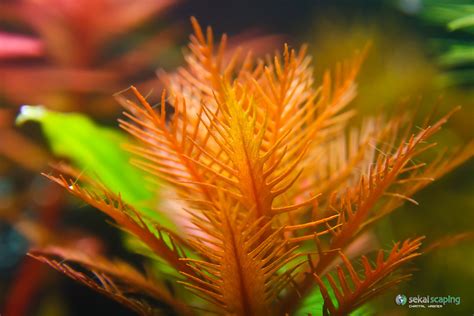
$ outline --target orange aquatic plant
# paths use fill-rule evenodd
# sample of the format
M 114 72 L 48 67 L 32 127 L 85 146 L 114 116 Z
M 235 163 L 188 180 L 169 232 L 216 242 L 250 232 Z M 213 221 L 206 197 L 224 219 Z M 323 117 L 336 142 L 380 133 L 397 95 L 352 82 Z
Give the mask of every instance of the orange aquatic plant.
M 118 192 L 111 192 L 95 181 L 75 177 L 75 172 L 59 176 L 46 175 L 71 193 L 110 216 L 118 226 L 128 231 L 147 247 L 151 258 L 173 269 L 144 275 L 126 263 L 84 255 L 79 250 L 54 247 L 32 251 L 31 255 L 80 282 L 126 305 L 141 314 L 168 312 L 185 315 L 213 313 L 227 315 L 282 315 L 295 313 L 312 289 L 319 288 L 324 303 L 305 312 L 339 315 L 348 314 L 411 275 L 402 270 L 407 262 L 420 255 L 421 236 L 397 242 L 387 252 L 380 248 L 372 258 L 372 248 L 355 243 L 377 221 L 407 201 L 416 204 L 412 194 L 473 155 L 472 143 L 449 158 L 440 156 L 428 165 L 419 161 L 423 153 L 434 146 L 427 140 L 441 128 L 451 113 L 431 124 L 425 124 L 412 134 L 409 114 L 387 120 L 380 117 L 366 119 L 359 128 L 347 126 L 355 112 L 347 107 L 356 94 L 355 79 L 365 54 L 361 52 L 324 74 L 320 85 L 315 85 L 310 60 L 303 48 L 298 52 L 285 46 L 282 54 L 265 60 L 255 59 L 249 54 L 243 59 L 237 53 L 226 59 L 226 36 L 215 46 L 211 29 L 204 33 L 194 19 L 194 31 L 186 58 L 187 65 L 173 74 L 162 74 L 162 80 L 167 89 L 157 109 L 132 86 L 133 100 L 120 96 L 120 100 L 127 110 L 119 125 L 142 144 L 127 146 L 137 157 L 132 163 L 157 178 L 150 183 L 166 184 L 173 193 L 176 211 L 169 216 L 175 220 L 176 230 L 167 229 L 143 215 L 139 208 L 125 203 Z M 170 214 L 169 210 L 156 209 L 161 213 Z

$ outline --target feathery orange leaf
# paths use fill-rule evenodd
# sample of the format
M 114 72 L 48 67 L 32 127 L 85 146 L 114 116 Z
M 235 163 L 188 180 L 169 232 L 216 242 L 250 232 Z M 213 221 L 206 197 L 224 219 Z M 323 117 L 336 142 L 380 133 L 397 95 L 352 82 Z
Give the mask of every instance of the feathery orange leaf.
M 178 270 L 188 271 L 187 267 L 179 259 L 184 256 L 184 252 L 178 242 L 182 239 L 170 231 L 166 231 L 157 225 L 151 225 L 142 219 L 139 212 L 132 207 L 122 202 L 119 196 L 117 196 L 101 187 L 101 193 L 97 193 L 91 189 L 84 189 L 75 181 L 69 181 L 62 176 L 58 178 L 54 176 L 43 174 L 49 179 L 64 187 L 67 191 L 108 215 L 120 226 L 135 236 L 172 266 Z M 165 235 L 170 241 L 170 247 L 165 240 Z
M 55 269 L 67 275 L 73 279 L 101 293 L 106 295 L 122 304 L 143 315 L 156 315 L 160 305 L 166 310 L 163 304 L 179 313 L 183 315 L 192 315 L 190 308 L 172 296 L 170 292 L 164 286 L 152 281 L 124 262 L 118 261 L 110 261 L 96 255 L 92 258 L 75 249 L 55 247 L 49 247 L 42 249 L 35 249 L 30 251 L 29 255 L 34 258 L 49 265 Z
M 366 256 L 362 256 L 361 260 L 364 268 L 363 278 L 362 279 L 349 260 L 341 251 L 340 256 L 343 262 L 343 266 L 337 266 L 337 283 L 331 274 L 327 274 L 327 278 L 334 292 L 338 305 L 336 307 L 330 297 L 326 286 L 319 275 L 315 273 L 313 275 L 318 284 L 325 303 L 323 313 L 325 315 L 346 315 L 377 295 L 405 280 L 412 275 L 409 274 L 398 276 L 392 274 L 402 265 L 420 255 L 417 251 L 421 244 L 423 237 L 412 240 L 406 240 L 402 243 L 398 242 L 393 246 L 386 259 L 383 250 L 379 250 L 376 257 L 375 266 L 372 266 Z M 343 268 L 347 269 L 347 273 Z

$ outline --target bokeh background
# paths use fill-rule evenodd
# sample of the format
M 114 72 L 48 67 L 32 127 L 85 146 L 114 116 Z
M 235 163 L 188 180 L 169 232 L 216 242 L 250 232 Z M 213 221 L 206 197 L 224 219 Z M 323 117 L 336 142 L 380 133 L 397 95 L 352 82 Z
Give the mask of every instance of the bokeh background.
M 101 214 L 69 198 L 58 188 L 39 175 L 48 170 L 48 163 L 55 160 L 38 124 L 28 124 L 18 127 L 13 123 L 22 104 L 42 104 L 53 110 L 82 112 L 101 124 L 114 127 L 122 109 L 111 95 L 134 84 L 154 97 L 159 96 L 160 86 L 155 74 L 156 69 L 174 70 L 182 61 L 182 49 L 191 31 L 189 16 L 196 16 L 202 25 L 212 25 L 217 34 L 225 32 L 233 39 L 231 45 L 249 47 L 258 54 L 272 53 L 286 42 L 294 48 L 308 42 L 318 81 L 323 71 L 371 42 L 371 48 L 359 79 L 359 94 L 353 106 L 362 114 L 395 113 L 405 108 L 415 109 L 420 118 L 432 113 L 440 115 L 458 104 L 464 108 L 452 118 L 447 127 L 437 136 L 438 150 L 462 146 L 473 138 L 474 106 L 474 24 L 464 17 L 474 14 L 472 1 L 452 0 L 296 0 L 230 1 L 208 0 L 1 0 L 0 5 L 0 315 L 94 315 L 98 314 L 129 315 L 130 311 L 24 256 L 29 247 L 56 240 L 77 245 L 91 251 L 124 258 L 139 264 L 141 258 L 128 252 L 117 229 L 108 224 Z M 474 242 L 466 241 L 430 253 L 416 260 L 414 278 L 395 291 L 381 297 L 374 303 L 376 310 L 395 315 L 465 315 L 474 313 Z M 474 164 L 472 159 L 416 196 L 421 206 L 406 205 L 378 226 L 377 234 L 381 244 L 388 245 L 394 240 L 421 235 L 433 240 L 474 229 Z M 441 310 L 411 310 L 398 308 L 393 301 L 398 292 L 406 295 L 461 296 L 461 305 L 445 307 Z

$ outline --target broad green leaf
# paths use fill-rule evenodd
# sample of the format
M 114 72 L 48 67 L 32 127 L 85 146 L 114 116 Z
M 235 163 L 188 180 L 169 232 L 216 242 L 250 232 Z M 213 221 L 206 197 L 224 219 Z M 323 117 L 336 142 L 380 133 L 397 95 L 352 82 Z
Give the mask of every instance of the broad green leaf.
M 145 187 L 144 175 L 142 171 L 129 164 L 130 154 L 122 148 L 123 144 L 129 141 L 125 134 L 113 129 L 99 126 L 85 116 L 77 113 L 63 113 L 51 111 L 39 106 L 23 106 L 17 118 L 17 124 L 21 124 L 26 121 L 34 121 L 40 124 L 54 154 L 60 157 L 68 158 L 72 164 L 89 176 L 98 180 L 114 193 L 120 194 L 123 200 L 139 209 L 145 215 L 158 222 L 165 227 L 174 228 L 170 221 L 163 215 L 156 212 L 149 206 L 155 195 Z

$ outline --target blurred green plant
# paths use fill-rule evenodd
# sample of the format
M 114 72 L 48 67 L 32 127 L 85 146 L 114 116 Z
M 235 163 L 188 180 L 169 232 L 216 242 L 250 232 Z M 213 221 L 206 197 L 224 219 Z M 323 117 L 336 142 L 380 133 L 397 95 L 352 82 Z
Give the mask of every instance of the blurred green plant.
M 470 86 L 474 85 L 474 5 L 472 1 L 464 0 L 424 0 L 420 16 L 423 20 L 445 31 L 437 32 L 437 33 L 432 41 L 434 48 L 438 55 L 437 59 L 439 64 L 446 72 L 438 78 L 441 85 L 465 85 Z
M 87 116 L 76 113 L 66 113 L 50 111 L 41 106 L 22 106 L 16 122 L 20 125 L 27 121 L 35 121 L 41 124 L 42 129 L 49 143 L 53 153 L 58 157 L 65 157 L 71 159 L 74 165 L 82 170 L 81 172 L 95 177 L 113 192 L 122 192 L 122 197 L 126 202 L 137 203 L 151 198 L 150 193 L 142 187 L 143 173 L 129 164 L 130 155 L 120 147 L 120 144 L 125 143 L 127 138 L 124 134 L 114 129 L 99 126 L 95 124 Z

